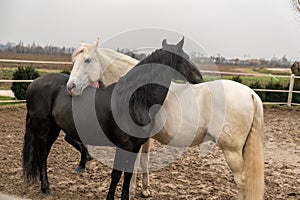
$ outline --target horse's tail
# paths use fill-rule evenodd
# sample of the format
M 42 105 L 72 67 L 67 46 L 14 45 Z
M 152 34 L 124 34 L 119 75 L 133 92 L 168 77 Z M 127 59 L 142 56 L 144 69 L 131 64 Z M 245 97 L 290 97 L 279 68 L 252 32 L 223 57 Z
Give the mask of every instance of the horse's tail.
M 255 108 L 253 121 L 251 129 L 245 144 L 243 153 L 245 162 L 244 171 L 246 176 L 245 189 L 245 200 L 259 200 L 263 199 L 264 191 L 264 163 L 263 140 L 263 128 L 264 124 L 263 113 L 263 108 L 262 103 L 259 97 L 254 93 L 252 96 L 254 104 L 254 108 Z
M 40 158 L 39 151 L 38 136 L 36 131 L 34 131 L 33 123 L 31 117 L 30 117 L 28 112 L 27 111 L 26 122 L 26 129 L 24 138 L 23 151 L 23 174 L 25 179 L 28 183 L 36 181 L 38 176 L 39 168 L 39 160 L 40 162 L 39 156 Z

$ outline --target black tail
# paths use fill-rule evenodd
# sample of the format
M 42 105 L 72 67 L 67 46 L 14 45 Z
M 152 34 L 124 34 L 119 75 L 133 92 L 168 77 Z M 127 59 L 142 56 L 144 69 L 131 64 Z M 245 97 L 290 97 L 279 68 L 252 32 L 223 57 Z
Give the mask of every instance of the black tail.
M 34 126 L 33 128 L 32 120 L 27 111 L 26 122 L 26 129 L 24 138 L 23 151 L 23 172 L 25 180 L 29 183 L 31 182 L 35 182 L 37 179 L 39 171 L 39 159 L 40 161 L 39 148 L 38 138 L 37 131 L 36 133 Z

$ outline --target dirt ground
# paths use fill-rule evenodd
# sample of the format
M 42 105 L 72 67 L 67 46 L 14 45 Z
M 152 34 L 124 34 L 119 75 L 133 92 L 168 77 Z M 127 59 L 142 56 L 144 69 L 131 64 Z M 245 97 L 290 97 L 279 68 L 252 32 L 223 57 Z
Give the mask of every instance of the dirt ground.
M 161 199 L 159 200 L 172 199 L 237 199 L 237 189 L 232 174 L 227 165 L 221 151 L 217 146 L 214 150 L 213 153 L 204 158 L 199 158 L 199 145 L 188 150 L 180 159 L 169 166 L 159 171 L 150 173 L 150 180 L 151 196 L 147 199 Z M 291 109 L 273 108 L 267 107 L 265 111 L 265 187 L 265 199 L 273 200 L 276 199 L 300 199 L 300 110 Z M 87 170 L 81 174 L 75 174 L 71 171 L 76 167 L 80 155 L 68 144 L 64 141 L 61 133 L 59 138 L 55 143 L 51 151 L 48 161 L 48 172 L 52 195 L 49 199 L 104 199 L 110 183 L 110 169 L 96 160 L 90 161 L 87 166 Z M 25 106 L 13 106 L 9 107 L 0 107 L 0 192 L 31 199 L 45 199 L 41 193 L 39 184 L 28 186 L 23 182 L 21 160 L 26 111 Z M 139 178 L 139 185 L 137 193 L 133 199 L 142 199 L 140 192 L 140 175 Z M 118 186 L 117 199 L 119 199 L 121 190 Z

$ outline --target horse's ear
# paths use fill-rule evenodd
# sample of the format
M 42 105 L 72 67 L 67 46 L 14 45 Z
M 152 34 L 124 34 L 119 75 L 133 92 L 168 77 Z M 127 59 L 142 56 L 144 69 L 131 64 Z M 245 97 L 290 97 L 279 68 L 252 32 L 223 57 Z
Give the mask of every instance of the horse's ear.
M 180 40 L 176 46 L 177 48 L 182 49 L 183 48 L 184 40 L 184 36 L 181 41 Z
M 99 44 L 99 37 L 97 37 L 97 39 L 95 43 L 95 48 L 97 48 Z
M 84 43 L 83 40 L 81 40 L 80 45 L 81 47 Z
M 165 38 L 162 42 L 162 46 L 164 49 L 167 45 L 168 47 L 167 41 Z

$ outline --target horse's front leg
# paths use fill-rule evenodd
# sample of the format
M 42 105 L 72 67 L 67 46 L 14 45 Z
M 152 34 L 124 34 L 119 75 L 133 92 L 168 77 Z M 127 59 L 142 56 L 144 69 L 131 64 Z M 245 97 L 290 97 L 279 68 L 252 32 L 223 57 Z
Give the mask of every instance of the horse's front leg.
M 114 200 L 114 196 L 117 185 L 120 180 L 122 173 L 122 171 L 115 169 L 113 169 L 111 175 L 111 182 L 110 186 L 109 191 L 106 198 L 108 200 Z
M 106 199 L 109 200 L 114 200 L 114 196 L 117 185 L 119 183 L 122 173 L 122 172 L 124 168 L 123 166 L 125 165 L 126 159 L 123 154 L 121 149 L 117 148 L 116 151 L 114 160 L 114 164 L 113 169 L 111 175 L 111 182 L 110 186 Z
M 129 193 L 130 183 L 134 168 L 135 161 L 139 150 L 141 145 L 137 145 L 139 146 L 135 148 L 134 152 L 123 150 L 119 148 L 117 148 L 115 156 L 114 164 L 114 168 L 112 172 L 111 179 L 112 179 L 107 197 L 107 200 L 113 200 L 114 198 L 115 191 L 118 183 L 121 177 L 123 170 L 125 173 L 124 180 L 121 197 L 121 200 L 129 200 Z
M 130 152 L 126 152 L 127 156 L 126 155 L 127 161 L 125 162 L 124 175 L 124 180 L 121 197 L 121 200 L 129 200 L 129 196 L 130 182 L 133 174 L 135 161 L 138 153 Z
M 148 197 L 150 196 L 150 192 L 148 188 L 149 184 L 149 172 L 148 168 L 149 158 L 150 154 L 149 153 L 151 145 L 151 139 L 148 139 L 146 143 L 143 144 L 142 148 L 141 163 L 141 167 L 143 175 L 142 182 L 142 194 L 144 197 Z
M 131 196 L 135 196 L 138 183 L 137 182 L 138 169 L 140 165 L 141 161 L 141 155 L 142 155 L 141 153 L 142 147 L 137 157 L 135 162 L 135 166 L 131 180 L 130 185 L 130 194 Z

